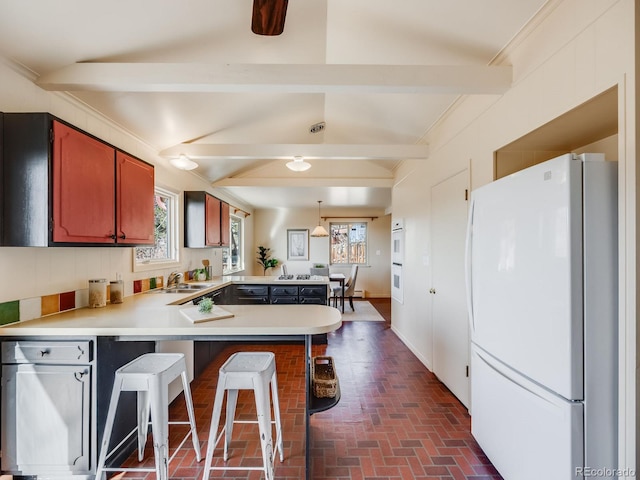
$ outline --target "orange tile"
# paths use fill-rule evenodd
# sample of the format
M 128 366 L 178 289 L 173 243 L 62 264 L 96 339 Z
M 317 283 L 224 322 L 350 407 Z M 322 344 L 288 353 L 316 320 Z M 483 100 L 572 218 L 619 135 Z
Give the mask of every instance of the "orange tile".
M 41 297 L 41 308 L 43 316 L 59 312 L 60 310 L 60 297 L 58 293 L 53 295 L 49 295 Z

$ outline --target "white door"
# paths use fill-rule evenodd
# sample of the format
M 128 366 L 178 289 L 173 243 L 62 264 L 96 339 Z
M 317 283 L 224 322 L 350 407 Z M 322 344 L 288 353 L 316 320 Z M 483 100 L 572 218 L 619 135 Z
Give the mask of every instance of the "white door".
M 468 170 L 465 170 L 432 187 L 431 195 L 432 241 L 432 286 L 431 290 L 433 314 L 433 368 L 436 375 L 454 394 L 465 406 L 469 407 L 469 336 L 466 303 L 464 267 L 469 175 Z

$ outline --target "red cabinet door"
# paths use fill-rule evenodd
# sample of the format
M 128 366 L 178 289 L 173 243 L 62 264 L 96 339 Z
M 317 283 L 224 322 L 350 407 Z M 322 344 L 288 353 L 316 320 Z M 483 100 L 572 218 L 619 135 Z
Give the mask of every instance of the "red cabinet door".
M 114 148 L 61 123 L 53 121 L 54 138 L 52 167 L 53 185 L 53 227 L 52 238 L 53 242 L 101 243 L 113 243 L 115 234 Z
M 220 246 L 230 246 L 230 229 L 229 204 L 225 202 L 221 202 L 221 216 L 220 220 L 221 230 L 221 239 Z
M 221 211 L 221 201 L 213 196 L 206 194 L 205 197 L 205 244 L 208 246 L 220 246 L 221 242 L 221 231 L 220 227 Z
M 116 230 L 118 243 L 135 244 L 154 244 L 154 167 L 122 152 L 117 151 L 116 156 L 116 217 L 117 223 Z

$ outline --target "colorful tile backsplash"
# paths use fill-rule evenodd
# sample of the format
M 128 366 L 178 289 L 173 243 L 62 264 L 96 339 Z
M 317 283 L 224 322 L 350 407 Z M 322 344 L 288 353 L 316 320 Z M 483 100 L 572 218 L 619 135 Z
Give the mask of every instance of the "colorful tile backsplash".
M 13 323 L 35 319 L 44 316 L 58 313 L 64 311 L 88 306 L 88 288 L 78 290 L 65 292 L 38 297 L 16 300 L 0 303 L 0 326 Z M 134 280 L 132 291 L 136 294 L 164 286 L 164 276 L 160 276 L 139 280 Z M 109 298 L 109 291 L 107 291 L 107 298 Z

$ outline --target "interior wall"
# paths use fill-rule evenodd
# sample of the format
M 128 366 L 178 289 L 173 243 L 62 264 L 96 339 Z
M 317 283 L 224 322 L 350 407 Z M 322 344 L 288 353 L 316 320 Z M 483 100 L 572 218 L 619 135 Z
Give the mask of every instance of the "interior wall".
M 414 259 L 429 258 L 430 187 L 470 165 L 472 189 L 492 181 L 494 152 L 612 87 L 619 86 L 619 134 L 616 140 L 620 177 L 620 333 L 620 467 L 636 468 L 636 377 L 638 370 L 636 351 L 636 176 L 635 161 L 637 157 L 636 130 L 634 35 L 635 4 L 633 0 L 607 0 L 597 1 L 559 0 L 548 4 L 532 23 L 495 61 L 513 66 L 514 78 L 512 88 L 503 96 L 478 96 L 461 98 L 426 136 L 431 154 L 427 161 L 407 161 L 398 169 L 393 195 L 393 217 L 405 217 L 405 223 L 412 226 L 407 233 L 407 256 Z M 405 288 L 417 290 L 406 296 L 404 304 L 392 301 L 392 328 L 428 366 L 431 355 L 431 303 L 425 282 L 432 275 L 428 263 L 418 262 L 406 269 Z M 611 150 L 606 140 L 601 144 L 594 143 L 588 148 Z M 419 211 L 414 206 L 418 201 L 422 205 Z
M 266 275 L 279 275 L 281 271 L 280 264 L 286 263 L 289 274 L 308 274 L 311 267 L 316 263 L 329 264 L 329 237 L 309 238 L 309 261 L 287 260 L 287 229 L 309 229 L 309 234 L 318 223 L 318 208 L 276 209 L 256 209 L 254 224 L 255 232 L 252 259 L 252 266 L 246 265 L 247 274 L 263 275 L 262 267 L 256 261 L 258 246 L 271 248 L 272 257 L 279 259 L 279 267 L 268 271 Z M 323 208 L 320 213 L 324 216 L 346 216 L 351 217 L 346 219 L 329 219 L 321 223 L 329 231 L 329 223 L 341 221 L 363 221 L 368 223 L 368 264 L 359 268 L 356 289 L 365 291 L 367 297 L 390 297 L 390 263 L 391 229 L 390 216 L 381 210 L 367 209 L 346 209 L 334 210 Z M 343 273 L 348 277 L 351 266 L 330 265 L 331 272 Z M 379 217 L 372 221 L 371 216 Z
M 106 278 L 113 281 L 119 273 L 125 282 L 125 295 L 132 295 L 132 281 L 159 275 L 167 276 L 173 270 L 184 271 L 201 266 L 202 259 L 209 258 L 216 274 L 222 275 L 222 254 L 220 249 L 180 249 L 179 264 L 168 268 L 149 269 L 133 272 L 133 249 L 125 247 L 52 247 L 44 248 L 0 247 L 0 265 L 3 272 L 12 272 L 0 276 L 0 302 L 22 299 L 87 288 L 89 278 Z M 46 92 L 33 84 L 28 73 L 0 61 L 0 112 L 48 112 L 154 165 L 156 184 L 180 194 L 185 190 L 205 190 L 238 207 L 251 212 L 251 208 L 210 187 L 208 183 L 194 173 L 178 170 L 170 166 L 166 159 L 157 156 L 156 149 L 143 143 L 82 104 L 63 94 Z M 245 245 L 245 257 L 252 257 L 253 237 L 253 216 L 245 218 L 245 229 L 249 238 Z M 181 194 L 178 209 L 180 219 L 180 245 L 183 245 L 182 198 Z

